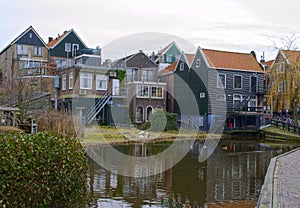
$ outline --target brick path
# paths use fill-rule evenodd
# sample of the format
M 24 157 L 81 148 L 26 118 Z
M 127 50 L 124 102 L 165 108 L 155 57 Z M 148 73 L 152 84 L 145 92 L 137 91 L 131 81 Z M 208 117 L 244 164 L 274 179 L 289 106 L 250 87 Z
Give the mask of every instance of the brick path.
M 276 178 L 278 183 L 277 194 L 277 207 L 289 207 L 294 208 L 298 207 L 300 208 L 300 150 L 291 153 L 277 159 L 275 170 L 274 178 L 276 181 Z
M 276 157 L 271 160 L 262 190 L 260 198 L 257 207 L 262 208 L 300 208 L 300 148 L 297 149 Z

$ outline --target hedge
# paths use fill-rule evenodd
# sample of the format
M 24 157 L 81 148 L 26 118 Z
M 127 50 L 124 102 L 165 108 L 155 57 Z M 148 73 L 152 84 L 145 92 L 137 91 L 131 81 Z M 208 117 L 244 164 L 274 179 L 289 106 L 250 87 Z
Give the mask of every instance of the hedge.
M 59 136 L 51 133 L 39 133 L 41 134 L 29 135 L 31 134 L 0 135 L 0 207 L 29 207 L 50 207 L 54 208 L 65 207 L 85 207 L 89 198 L 87 187 L 87 172 L 88 166 L 85 152 L 78 139 Z

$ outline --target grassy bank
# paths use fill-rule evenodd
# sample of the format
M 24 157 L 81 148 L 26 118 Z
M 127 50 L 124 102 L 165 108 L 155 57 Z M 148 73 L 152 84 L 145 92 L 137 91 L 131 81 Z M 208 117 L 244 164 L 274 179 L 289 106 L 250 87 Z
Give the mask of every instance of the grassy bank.
M 101 144 L 112 144 L 129 143 L 138 141 L 149 142 L 163 142 L 172 141 L 176 139 L 195 139 L 195 135 L 197 140 L 205 140 L 208 133 L 200 132 L 197 133 L 189 131 L 175 131 L 153 132 L 149 132 L 141 130 L 134 128 L 122 128 L 106 127 L 100 126 L 102 127 L 94 127 L 86 128 L 82 142 L 83 146 L 89 146 Z M 210 134 L 210 138 L 219 138 L 220 135 L 214 135 Z
M 264 140 L 263 138 L 262 142 L 271 146 L 282 145 L 291 145 L 300 146 L 300 135 L 296 134 L 298 133 L 293 133 L 293 131 L 289 132 L 287 130 L 283 130 L 274 126 L 271 126 L 261 130 L 261 135 L 262 133 Z

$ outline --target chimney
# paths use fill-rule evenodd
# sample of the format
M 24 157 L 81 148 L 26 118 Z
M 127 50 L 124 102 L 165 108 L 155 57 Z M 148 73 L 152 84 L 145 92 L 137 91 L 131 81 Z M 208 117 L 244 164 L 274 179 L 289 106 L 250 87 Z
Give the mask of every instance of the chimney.
M 143 53 L 143 50 L 139 50 L 139 53 Z
M 50 43 L 53 39 L 53 37 L 48 37 L 48 43 Z

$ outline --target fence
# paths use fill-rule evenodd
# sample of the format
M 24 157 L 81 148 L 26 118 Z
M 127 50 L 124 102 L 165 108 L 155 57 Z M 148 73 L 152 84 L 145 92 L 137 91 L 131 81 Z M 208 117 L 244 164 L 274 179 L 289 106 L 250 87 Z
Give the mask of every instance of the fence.
M 293 133 L 298 133 L 300 136 L 300 126 L 296 126 L 292 124 L 290 124 L 284 121 L 280 120 L 272 119 L 271 121 L 272 125 L 274 125 L 278 128 L 282 128 L 283 130 L 287 130 L 288 132 L 293 131 Z

